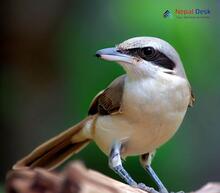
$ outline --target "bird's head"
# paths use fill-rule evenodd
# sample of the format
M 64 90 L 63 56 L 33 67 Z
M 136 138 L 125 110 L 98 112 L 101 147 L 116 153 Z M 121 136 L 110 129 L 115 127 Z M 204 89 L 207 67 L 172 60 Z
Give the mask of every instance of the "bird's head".
M 177 52 L 170 44 L 165 41 L 158 38 L 152 37 L 136 37 L 127 40 L 112 48 L 107 48 L 100 50 L 96 52 L 96 56 L 109 61 L 114 61 L 120 64 L 124 68 L 128 75 L 138 78 L 161 75 L 166 74 L 179 76 L 184 78 L 186 77 L 184 69 L 180 58 Z

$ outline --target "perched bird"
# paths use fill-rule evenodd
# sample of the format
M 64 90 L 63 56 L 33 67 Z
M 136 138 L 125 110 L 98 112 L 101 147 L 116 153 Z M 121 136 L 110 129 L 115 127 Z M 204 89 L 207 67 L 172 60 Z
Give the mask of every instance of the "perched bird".
M 76 125 L 56 136 L 38 147 L 29 154 L 14 165 L 12 169 L 18 169 L 26 167 L 43 167 L 49 169 L 55 168 L 65 160 L 82 149 L 93 139 L 98 146 L 109 158 L 109 166 L 130 185 L 136 187 L 140 188 L 152 193 L 158 192 L 142 183 L 135 182 L 123 167 L 121 159 L 130 156 L 140 155 L 140 161 L 142 165 L 156 183 L 160 193 L 167 193 L 168 191 L 159 179 L 151 166 L 151 161 L 156 149 L 169 140 L 175 133 L 179 127 L 185 115 L 188 106 L 192 106 L 194 101 L 194 97 L 180 58 L 176 50 L 167 42 L 158 38 L 152 37 L 137 37 L 126 40 L 113 48 L 102 49 L 96 52 L 96 56 L 102 59 L 116 62 L 125 69 L 126 74 L 118 77 L 105 89 L 96 95 L 91 104 L 86 118 Z

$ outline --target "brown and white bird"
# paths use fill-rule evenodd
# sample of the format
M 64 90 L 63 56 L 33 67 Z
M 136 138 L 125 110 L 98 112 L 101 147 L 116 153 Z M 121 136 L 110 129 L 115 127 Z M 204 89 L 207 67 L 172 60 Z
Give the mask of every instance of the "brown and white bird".
M 115 79 L 106 89 L 96 95 L 91 104 L 88 117 L 81 121 L 81 122 L 39 146 L 28 155 L 16 163 L 12 169 L 18 169 L 26 167 L 43 167 L 49 169 L 55 168 L 65 160 L 79 151 L 93 140 L 104 153 L 109 156 L 109 166 L 129 184 L 151 192 L 158 192 L 142 183 L 136 183 L 125 170 L 122 165 L 121 159 L 130 156 L 140 155 L 140 159 L 141 163 L 156 183 L 160 192 L 164 193 L 168 192 L 151 167 L 151 161 L 156 149 L 169 140 L 175 133 L 179 127 L 185 115 L 188 106 L 193 106 L 194 98 L 180 58 L 175 49 L 167 42 L 158 38 L 152 37 L 137 37 L 126 40 L 113 48 L 108 48 L 97 51 L 96 56 L 105 60 L 114 61 L 121 65 L 127 73 Z

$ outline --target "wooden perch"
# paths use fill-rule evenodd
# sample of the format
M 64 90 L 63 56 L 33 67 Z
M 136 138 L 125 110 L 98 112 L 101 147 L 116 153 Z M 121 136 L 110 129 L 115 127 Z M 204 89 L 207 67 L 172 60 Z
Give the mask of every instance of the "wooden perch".
M 61 173 L 50 172 L 46 170 L 40 168 L 31 170 L 31 169 L 18 170 L 9 172 L 6 181 L 6 192 L 9 193 L 146 193 L 146 192 L 136 188 L 134 188 L 121 182 L 117 181 L 95 171 L 85 168 L 81 163 L 75 162 L 69 166 Z M 220 193 L 220 183 L 210 183 L 196 191 L 191 193 Z

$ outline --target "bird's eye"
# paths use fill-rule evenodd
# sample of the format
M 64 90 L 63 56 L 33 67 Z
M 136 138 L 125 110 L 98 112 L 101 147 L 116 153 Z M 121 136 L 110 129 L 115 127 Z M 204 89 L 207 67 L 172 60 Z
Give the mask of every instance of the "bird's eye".
M 151 60 L 155 57 L 156 53 L 155 49 L 152 47 L 143 47 L 145 48 L 141 48 L 140 51 L 140 57 L 146 60 Z
M 134 48 L 125 50 L 121 50 L 122 53 L 133 56 L 139 58 L 141 58 L 146 61 L 150 61 L 152 64 L 165 68 L 172 70 L 175 68 L 175 63 L 168 57 L 164 54 L 158 50 L 156 50 L 152 47 L 145 47 L 141 48 Z

